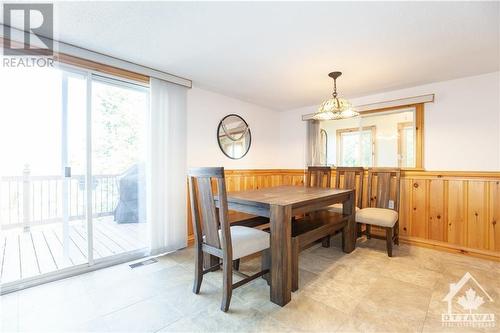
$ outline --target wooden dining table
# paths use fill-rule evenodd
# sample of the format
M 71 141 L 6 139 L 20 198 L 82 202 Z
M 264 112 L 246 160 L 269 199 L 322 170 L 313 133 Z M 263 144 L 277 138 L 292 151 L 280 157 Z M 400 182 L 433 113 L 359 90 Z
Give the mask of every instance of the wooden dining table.
M 355 190 L 351 190 L 297 186 L 279 186 L 252 190 L 248 190 L 228 193 L 227 197 L 229 210 L 270 218 L 271 242 L 271 268 L 270 297 L 271 301 L 281 306 L 286 305 L 291 299 L 291 225 L 292 217 L 306 213 L 316 211 L 336 203 L 343 203 L 343 213 L 348 219 L 346 238 L 343 245 L 343 251 L 349 253 L 354 250 L 356 240 L 355 211 Z

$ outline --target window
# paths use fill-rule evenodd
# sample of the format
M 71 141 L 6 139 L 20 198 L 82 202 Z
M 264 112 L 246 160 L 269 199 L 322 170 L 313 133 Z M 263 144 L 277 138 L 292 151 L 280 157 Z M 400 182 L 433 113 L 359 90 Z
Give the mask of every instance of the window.
M 415 138 L 415 130 L 413 122 L 404 122 L 398 124 L 398 161 L 399 167 L 404 168 L 413 167 L 415 164 L 415 144 L 414 146 Z
M 326 144 L 321 143 L 326 149 L 326 164 L 340 166 L 387 167 L 422 168 L 423 142 L 422 130 L 423 126 L 423 104 L 387 109 L 362 112 L 360 117 L 338 120 L 322 121 L 320 127 L 325 133 L 320 138 L 326 138 Z
M 337 130 L 337 138 L 339 161 L 338 165 L 343 166 L 359 166 L 370 167 L 374 165 L 375 149 L 375 125 L 361 129 L 355 128 Z

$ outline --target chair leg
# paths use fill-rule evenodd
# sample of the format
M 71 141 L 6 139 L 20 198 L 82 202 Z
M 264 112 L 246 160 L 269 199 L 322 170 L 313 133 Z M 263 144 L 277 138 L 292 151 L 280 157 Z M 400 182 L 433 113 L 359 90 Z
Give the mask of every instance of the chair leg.
M 270 247 L 262 252 L 261 264 L 261 268 L 262 270 L 271 269 L 271 254 Z M 265 274 L 261 277 L 266 280 L 268 285 L 270 285 L 271 281 L 271 277 L 269 272 Z
M 399 246 L 399 221 L 397 221 L 394 227 L 394 244 Z
M 299 271 L 299 242 L 294 238 L 292 238 L 292 252 L 291 250 L 292 259 L 291 257 L 292 263 L 291 267 L 292 271 L 292 292 L 298 290 L 299 286 L 298 287 Z
M 327 236 L 323 238 L 322 241 L 322 247 L 327 248 L 331 247 L 330 246 L 330 236 Z
M 367 239 L 371 239 L 371 226 L 370 224 L 366 224 L 365 227 L 366 228 L 365 232 Z
M 203 278 L 203 253 L 200 247 L 196 250 L 195 261 L 195 277 L 193 287 L 193 293 L 198 294 L 200 290 Z
M 221 305 L 221 310 L 225 312 L 227 312 L 228 311 L 232 295 L 232 261 L 230 260 L 223 260 L 223 297 Z
M 233 268 L 234 270 L 239 271 L 240 261 L 240 259 L 237 259 L 233 261 Z
M 362 229 L 361 225 L 362 227 L 361 223 L 356 223 L 356 228 L 357 238 L 361 237 L 362 235 Z
M 392 253 L 393 235 L 393 228 L 391 227 L 387 227 L 389 228 L 385 228 L 386 232 L 386 240 L 387 252 L 389 257 L 392 257 Z

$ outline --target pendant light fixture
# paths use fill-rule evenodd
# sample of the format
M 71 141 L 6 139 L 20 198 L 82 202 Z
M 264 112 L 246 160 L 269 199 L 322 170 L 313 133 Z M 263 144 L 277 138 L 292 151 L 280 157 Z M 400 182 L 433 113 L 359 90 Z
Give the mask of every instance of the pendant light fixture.
M 312 118 L 316 120 L 336 120 L 345 119 L 358 116 L 360 114 L 353 109 L 351 104 L 348 100 L 338 97 L 336 85 L 336 79 L 343 74 L 340 72 L 332 72 L 327 75 L 334 79 L 334 90 L 331 98 L 323 102 L 320 106 L 318 110 L 313 116 Z

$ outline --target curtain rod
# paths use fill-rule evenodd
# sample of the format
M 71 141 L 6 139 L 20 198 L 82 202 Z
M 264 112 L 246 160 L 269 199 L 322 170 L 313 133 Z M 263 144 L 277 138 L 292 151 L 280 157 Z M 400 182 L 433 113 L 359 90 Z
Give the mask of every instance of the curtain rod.
M 49 41 L 53 43 L 53 48 L 55 53 L 59 53 L 81 58 L 105 65 L 122 69 L 173 83 L 190 88 L 192 87 L 192 81 L 188 79 L 148 67 L 115 57 L 63 42 L 40 36 L 29 33 L 32 41 L 36 41 L 38 37 L 42 42 Z M 5 34 L 5 29 L 11 29 L 11 36 L 10 40 L 22 44 L 24 43 L 24 36 L 25 32 L 19 29 L 7 26 L 2 24 L 3 29 L 2 34 L 2 39 L 6 41 Z

